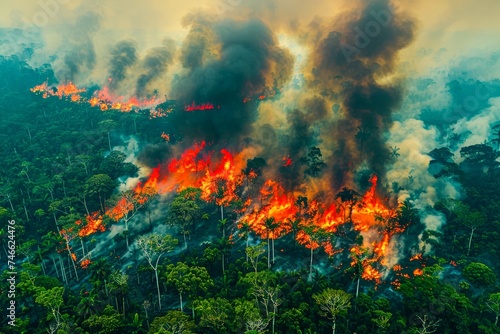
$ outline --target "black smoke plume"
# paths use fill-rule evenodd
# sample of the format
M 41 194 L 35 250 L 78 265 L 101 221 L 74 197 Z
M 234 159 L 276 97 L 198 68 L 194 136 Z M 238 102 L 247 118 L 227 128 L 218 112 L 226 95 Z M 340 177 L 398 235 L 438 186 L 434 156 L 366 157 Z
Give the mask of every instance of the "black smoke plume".
M 109 70 L 108 75 L 111 80 L 109 87 L 113 90 L 117 89 L 122 81 L 126 78 L 128 69 L 135 64 L 138 59 L 136 49 L 136 43 L 131 40 L 124 40 L 115 44 L 111 51 L 111 58 L 109 62 Z
M 325 100 L 319 97 L 313 97 L 305 100 L 300 106 L 300 108 L 295 109 L 287 113 L 287 119 L 289 127 L 284 135 L 285 148 L 279 149 L 287 157 L 292 158 L 292 162 L 289 166 L 284 165 L 279 169 L 284 188 L 289 191 L 296 190 L 298 186 L 302 183 L 304 175 L 304 169 L 300 159 L 306 156 L 310 148 L 318 145 L 317 128 L 321 126 L 320 123 L 327 119 L 328 112 Z M 275 148 L 271 154 L 275 154 Z
M 136 95 L 143 98 L 146 94 L 148 89 L 153 81 L 159 78 L 167 72 L 168 68 L 173 62 L 175 49 L 175 45 L 173 41 L 168 39 L 163 41 L 163 46 L 152 48 L 147 54 L 143 60 L 141 66 L 141 73 L 136 82 Z
M 312 54 L 314 79 L 310 85 L 322 91 L 333 100 L 342 99 L 340 120 L 333 123 L 331 130 L 334 153 L 329 164 L 332 169 L 332 184 L 335 190 L 352 182 L 351 172 L 366 163 L 371 172 L 377 174 L 383 182 L 389 157 L 389 150 L 385 143 L 384 135 L 392 124 L 391 114 L 399 106 L 402 96 L 401 86 L 397 83 L 381 84 L 377 78 L 388 75 L 392 72 L 398 52 L 412 41 L 414 34 L 414 22 L 409 18 L 395 12 L 389 0 L 365 1 L 364 8 L 351 14 L 346 22 L 338 23 L 328 33 L 315 43 L 315 47 Z
M 192 37 L 198 34 L 194 32 L 189 33 L 188 45 L 183 48 L 181 61 L 187 69 L 172 84 L 172 95 L 182 106 L 193 103 L 213 103 L 214 109 L 189 113 L 184 111 L 170 115 L 176 129 L 185 137 L 213 142 L 222 140 L 225 144 L 239 142 L 239 139 L 249 134 L 252 122 L 256 119 L 258 103 L 254 99 L 244 104 L 244 98 L 254 97 L 268 89 L 279 89 L 291 74 L 293 59 L 291 55 L 277 46 L 277 40 L 269 28 L 262 22 L 258 20 L 243 22 L 225 20 L 217 23 L 207 22 L 194 24 L 191 29 L 203 29 L 205 35 L 212 35 L 218 49 L 213 57 L 201 57 L 209 52 L 207 44 L 199 39 L 195 44 Z
M 64 39 L 64 48 L 67 49 L 63 57 L 63 65 L 58 74 L 58 78 L 64 82 L 71 81 L 75 81 L 83 71 L 90 71 L 95 67 L 96 61 L 96 54 L 93 40 L 94 36 L 100 28 L 101 18 L 96 12 L 87 12 L 79 17 L 71 27 L 67 29 L 67 33 Z

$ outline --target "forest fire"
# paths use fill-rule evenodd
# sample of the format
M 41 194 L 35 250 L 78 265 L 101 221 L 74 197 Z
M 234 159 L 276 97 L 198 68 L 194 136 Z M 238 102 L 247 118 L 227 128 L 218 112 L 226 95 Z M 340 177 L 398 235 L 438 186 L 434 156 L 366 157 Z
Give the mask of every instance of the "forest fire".
M 215 108 L 213 104 L 209 103 L 196 104 L 194 101 L 189 105 L 185 105 L 184 110 L 189 112 L 196 111 L 201 110 L 199 111 L 207 110 L 211 110 Z
M 71 102 L 80 103 L 84 102 L 90 104 L 90 106 L 98 108 L 102 111 L 111 110 L 115 110 L 123 112 L 129 112 L 135 109 L 153 108 L 155 106 L 163 102 L 160 98 L 154 97 L 147 99 L 139 99 L 135 97 L 126 98 L 122 96 L 115 96 L 111 94 L 108 87 L 105 87 L 101 90 L 94 92 L 92 96 L 88 100 L 80 95 L 85 92 L 87 89 L 79 88 L 71 82 L 68 83 L 50 87 L 45 83 L 36 86 L 30 89 L 32 93 L 42 94 L 43 98 L 53 97 L 55 96 L 60 98 L 67 97 L 69 98 Z
M 81 95 L 79 95 L 87 90 L 79 88 L 71 82 L 70 83 L 59 85 L 56 87 L 48 87 L 47 82 L 36 86 L 30 89 L 31 92 L 36 93 L 42 94 L 43 98 L 47 98 L 50 96 L 59 97 L 60 99 L 64 97 L 69 97 L 72 102 L 77 102 L 81 100 Z
M 300 229 L 295 233 L 297 241 L 309 249 L 315 250 L 321 246 L 330 257 L 339 252 L 331 242 L 328 236 L 337 232 L 338 228 L 349 221 L 350 211 L 354 229 L 363 233 L 376 230 L 375 235 L 380 235 L 379 239 L 366 244 L 367 253 L 362 255 L 359 246 L 353 248 L 354 252 L 360 259 L 363 269 L 362 278 L 380 283 L 382 275 L 377 266 L 388 266 L 387 255 L 391 238 L 394 234 L 402 232 L 402 228 L 389 228 L 390 219 L 396 219 L 393 210 L 388 209 L 376 195 L 377 176 L 370 178 L 371 186 L 357 205 L 353 205 L 351 209 L 334 201 L 329 205 L 312 199 L 307 208 L 301 208 L 292 194 L 286 192 L 278 182 L 269 179 L 263 183 L 258 197 L 247 199 L 240 211 L 241 216 L 237 223 L 240 228 L 245 225 L 263 239 L 274 240 L 293 231 L 292 221 L 302 221 Z M 202 200 L 219 206 L 226 207 L 240 199 L 238 194 L 244 185 L 241 173 L 244 158 L 238 154 L 237 159 L 225 148 L 216 153 L 208 151 L 206 141 L 194 144 L 166 163 L 153 169 L 149 177 L 137 185 L 131 193 L 126 193 L 106 214 L 116 221 L 124 218 L 130 212 L 143 205 L 156 194 L 163 194 L 174 191 L 180 191 L 189 187 L 200 188 Z M 285 165 L 291 165 L 291 158 L 284 157 Z M 254 172 L 254 179 L 258 175 Z
M 87 223 L 83 228 L 82 227 L 78 233 L 79 237 L 84 237 L 94 233 L 98 231 L 103 232 L 105 231 L 105 228 L 103 224 L 103 218 L 100 214 L 99 212 L 95 212 L 91 214 L 86 216 L 86 223 Z M 81 221 L 77 221 L 75 224 L 80 225 Z

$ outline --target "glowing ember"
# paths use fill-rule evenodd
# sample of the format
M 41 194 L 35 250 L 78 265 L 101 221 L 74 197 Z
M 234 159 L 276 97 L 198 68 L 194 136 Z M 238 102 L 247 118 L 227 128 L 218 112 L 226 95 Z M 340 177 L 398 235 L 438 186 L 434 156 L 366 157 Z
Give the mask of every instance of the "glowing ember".
M 92 262 L 88 259 L 83 260 L 80 264 L 81 268 L 85 269 L 89 268 L 88 267 L 91 263 Z
M 413 275 L 415 276 L 419 276 L 423 275 L 423 270 L 419 268 L 418 268 L 414 270 Z
M 169 142 L 170 140 L 170 136 L 164 132 L 161 134 L 161 136 L 165 141 Z
M 284 156 L 286 157 L 283 157 L 282 161 L 283 159 L 284 163 L 283 166 L 288 167 L 292 165 L 292 160 L 289 156 Z
M 186 105 L 184 108 L 184 110 L 190 112 L 200 110 L 209 110 L 214 109 L 214 105 L 210 103 L 205 103 L 197 105 L 194 101 L 190 105 Z
M 416 254 L 410 258 L 410 261 L 414 261 L 416 260 L 420 261 L 424 259 L 423 258 L 422 253 L 417 253 L 419 254 Z

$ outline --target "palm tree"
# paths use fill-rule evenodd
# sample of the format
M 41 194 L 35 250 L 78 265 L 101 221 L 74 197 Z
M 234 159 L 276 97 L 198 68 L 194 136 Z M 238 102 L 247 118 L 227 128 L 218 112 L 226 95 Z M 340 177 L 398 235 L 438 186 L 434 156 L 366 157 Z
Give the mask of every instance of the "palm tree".
M 214 244 L 215 247 L 221 255 L 222 267 L 222 271 L 224 275 L 225 272 L 225 266 L 226 258 L 229 254 L 232 247 L 232 244 L 228 238 L 222 238 L 215 241 Z
M 401 155 L 397 152 L 401 149 L 399 147 L 395 146 L 394 147 L 390 147 L 391 154 L 391 158 L 394 158 L 395 159 L 399 157 Z

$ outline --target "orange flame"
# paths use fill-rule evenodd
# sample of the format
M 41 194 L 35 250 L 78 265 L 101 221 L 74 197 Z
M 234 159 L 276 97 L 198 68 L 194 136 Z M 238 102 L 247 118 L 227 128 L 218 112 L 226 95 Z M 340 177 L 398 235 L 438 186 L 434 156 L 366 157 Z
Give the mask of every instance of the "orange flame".
M 89 268 L 88 267 L 91 263 L 92 262 L 88 259 L 83 260 L 80 264 L 81 268 L 85 269 Z
M 105 231 L 105 227 L 102 225 L 103 221 L 103 219 L 99 212 L 95 212 L 85 217 L 87 223 L 78 233 L 79 237 L 84 237 L 94 233 L 98 231 L 103 232 Z M 76 224 L 80 225 L 81 221 L 77 221 Z

